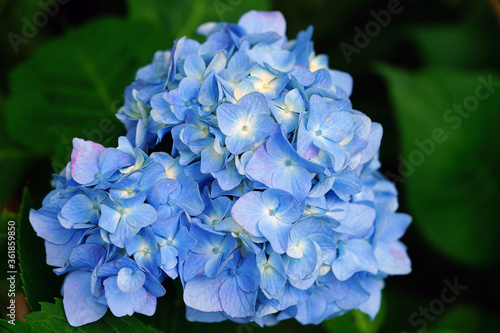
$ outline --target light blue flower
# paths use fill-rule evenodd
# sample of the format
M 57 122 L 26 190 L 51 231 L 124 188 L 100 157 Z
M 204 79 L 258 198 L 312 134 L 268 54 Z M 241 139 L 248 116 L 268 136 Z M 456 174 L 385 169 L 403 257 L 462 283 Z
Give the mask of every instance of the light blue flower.
M 183 280 L 187 281 L 201 274 L 205 275 L 209 278 L 214 278 L 232 257 L 233 251 L 236 247 L 237 243 L 235 238 L 230 235 L 226 235 L 215 231 L 209 231 L 192 223 L 190 230 L 190 234 L 196 241 L 195 245 L 187 255 L 183 265 Z
M 386 218 L 386 224 L 375 246 L 374 254 L 378 264 L 380 271 L 386 274 L 395 275 L 407 274 L 411 272 L 411 263 L 406 251 L 406 246 L 399 240 L 403 235 L 411 222 L 411 218 L 409 215 L 401 213 L 391 213 Z
M 302 95 L 298 89 L 293 89 L 285 93 L 280 94 L 278 98 L 272 101 L 271 106 L 271 110 L 277 122 L 285 127 L 288 133 L 294 131 L 297 127 L 299 120 L 300 114 L 306 111 L 305 103 Z
M 157 222 L 152 225 L 151 228 L 154 233 L 159 249 L 159 258 L 157 258 L 160 268 L 174 280 L 179 275 L 178 268 L 179 262 L 183 262 L 187 254 L 192 248 L 195 245 L 196 241 L 189 233 L 187 227 L 181 223 L 184 213 L 180 212 L 174 215 L 166 217 L 160 216 Z
M 201 215 L 198 217 L 203 224 L 214 227 L 216 225 L 224 218 L 229 211 L 231 207 L 231 200 L 227 197 L 219 197 L 212 200 L 210 193 L 207 187 L 203 191 L 202 199 L 204 203 L 205 208 Z
M 283 127 L 277 127 L 268 140 L 265 145 L 260 146 L 255 152 L 246 166 L 245 171 L 250 178 L 260 182 L 271 188 L 282 189 L 294 195 L 300 201 L 304 200 L 311 188 L 311 174 L 323 172 L 324 168 L 306 160 L 299 155 L 285 137 L 283 131 Z
M 261 278 L 260 288 L 267 298 L 279 299 L 284 294 L 287 279 L 284 265 L 280 255 L 273 251 L 267 256 L 264 250 L 257 255 L 257 266 L 258 266 Z
M 72 177 L 78 184 L 89 186 L 96 185 L 101 188 L 107 188 L 110 184 L 121 176 L 120 169 L 133 164 L 134 160 L 131 156 L 114 148 L 106 149 L 101 145 L 96 143 L 75 138 L 73 141 L 73 148 L 71 160 L 71 167 Z
M 83 193 L 75 195 L 66 202 L 62 208 L 58 218 L 62 226 L 69 229 L 73 228 L 77 229 L 82 228 L 88 228 L 92 227 L 98 223 L 100 216 L 100 206 L 103 200 L 105 200 L 108 196 L 103 190 L 89 190 L 82 188 Z
M 281 254 L 286 251 L 288 243 L 288 236 L 293 224 L 300 218 L 300 213 L 299 202 L 291 195 L 285 191 L 273 189 L 269 189 L 263 192 L 251 192 L 247 193 L 237 200 L 231 211 L 232 217 L 248 232 L 252 235 L 258 237 L 265 237 L 270 243 L 274 251 Z
M 160 274 L 157 263 L 159 259 L 158 249 L 158 244 L 154 234 L 150 227 L 145 227 L 127 243 L 125 248 L 129 256 L 133 256 L 134 260 L 141 269 L 146 271 L 153 275 L 155 278 L 159 278 Z
M 295 225 L 290 233 L 288 247 L 286 251 L 286 255 L 283 257 L 283 261 L 286 273 L 289 278 L 289 282 L 295 287 L 304 290 L 308 288 L 313 284 L 320 273 L 320 269 L 322 264 L 322 255 L 320 246 L 310 236 L 320 232 L 321 225 L 318 219 L 312 218 L 306 218 Z
M 348 137 L 354 125 L 354 119 L 351 113 L 337 109 L 332 108 L 318 95 L 313 95 L 310 100 L 311 110 L 307 121 L 304 119 L 300 125 L 298 139 L 298 151 L 300 155 L 306 158 L 313 157 L 317 152 L 317 147 L 326 151 L 332 156 L 332 161 L 334 164 L 334 170 L 337 171 L 344 165 L 346 158 L 346 154 L 343 148 L 344 142 Z
M 30 221 L 38 237 L 44 238 L 47 255 L 47 264 L 58 267 L 64 267 L 72 250 L 78 243 L 86 231 L 82 229 L 68 229 L 62 226 L 58 219 L 58 215 L 60 211 L 60 206 L 56 203 L 54 203 L 43 207 L 38 210 L 30 210 Z
M 188 215 L 195 216 L 199 215 L 203 210 L 203 203 L 201 199 L 197 183 L 187 176 L 179 175 L 176 180 L 172 179 L 165 179 L 159 182 L 147 192 L 147 199 L 150 204 L 158 210 L 166 212 L 169 217 L 182 210 L 184 210 Z
M 257 296 L 257 292 L 260 282 L 260 277 L 259 272 L 256 268 L 256 262 L 255 255 L 250 253 L 243 258 L 237 250 L 233 257 L 215 279 L 210 279 L 206 276 L 199 276 L 186 282 L 184 294 L 184 300 L 187 306 L 202 311 L 213 312 L 218 311 L 222 311 L 230 317 L 243 318 L 253 316 Z
M 139 232 L 141 228 L 145 227 L 155 222 L 158 215 L 156 210 L 151 205 L 144 203 L 147 196 L 143 193 L 130 199 L 115 201 L 111 199 L 106 200 L 101 206 L 101 216 L 99 221 L 99 225 L 108 235 L 109 241 L 118 246 L 123 247 Z
M 162 95 L 166 102 L 170 104 L 172 109 L 175 116 L 179 121 L 184 121 L 186 113 L 188 109 L 198 110 L 200 107 L 197 101 L 197 97 L 201 86 L 201 82 L 197 78 L 191 77 L 185 77 L 180 83 L 178 89 L 173 90 L 169 92 L 166 92 Z
M 258 92 L 262 94 L 267 98 L 271 100 L 277 98 L 281 92 L 286 86 L 289 79 L 287 75 L 279 72 L 272 71 L 271 69 L 267 69 L 261 66 L 255 66 L 249 73 L 250 75 L 244 79 L 236 86 L 234 94 L 235 98 L 238 100 L 244 96 L 252 92 Z
M 80 270 L 75 270 L 77 271 L 70 272 L 65 279 L 62 289 L 62 292 L 64 296 L 63 303 L 66 316 L 70 325 L 75 327 L 84 325 L 98 320 L 104 316 L 108 308 L 104 294 L 98 299 L 92 295 L 89 286 L 90 286 L 91 272 Z
M 151 159 L 156 161 L 164 167 L 165 171 L 165 178 L 171 178 L 177 180 L 177 176 L 184 175 L 184 171 L 185 167 L 181 166 L 179 162 L 179 158 L 174 158 L 168 154 L 163 152 L 156 152 L 151 154 Z
M 132 260 L 128 258 L 122 258 L 115 262 L 116 271 L 116 275 L 110 276 L 104 280 L 105 297 L 108 305 L 111 311 L 115 316 L 119 317 L 127 315 L 131 315 L 135 312 L 151 316 L 154 314 L 156 307 L 156 298 L 165 295 L 165 290 L 159 282 L 149 273 L 140 269 L 138 265 Z
M 225 142 L 229 151 L 234 154 L 240 154 L 253 148 L 255 143 L 271 134 L 275 127 L 275 122 L 270 116 L 270 109 L 264 96 L 258 93 L 251 93 L 240 99 L 235 105 L 231 104 L 223 104 L 218 107 L 217 112 L 217 118 L 221 131 L 227 136 Z

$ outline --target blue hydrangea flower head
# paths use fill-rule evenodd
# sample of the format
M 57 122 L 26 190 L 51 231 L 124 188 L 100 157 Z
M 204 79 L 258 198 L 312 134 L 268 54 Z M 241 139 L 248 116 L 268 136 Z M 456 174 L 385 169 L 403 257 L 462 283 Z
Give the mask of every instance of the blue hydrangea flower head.
M 352 107 L 350 99 L 354 83 L 350 74 L 329 68 L 328 56 L 315 53 L 312 40 L 313 28 L 309 27 L 290 41 L 286 35 L 286 21 L 281 13 L 250 11 L 242 16 L 238 23 L 205 23 L 196 31 L 207 39 L 202 43 L 186 37 L 175 40 L 171 50 L 157 52 L 150 64 L 138 70 L 135 81 L 125 90 L 125 102 L 116 115 L 128 131 L 116 148 L 106 148 L 96 143 L 74 138 L 72 160 L 60 174 L 54 176 L 54 188 L 44 200 L 42 208 L 31 211 L 30 220 L 38 235 L 45 240 L 48 264 L 55 267 L 55 274 L 67 274 L 63 287 L 65 312 L 70 325 L 77 326 L 98 320 L 109 310 L 116 316 L 155 313 L 157 298 L 166 293 L 161 283 L 167 278 L 181 280 L 187 320 L 207 322 L 230 320 L 240 323 L 253 322 L 265 327 L 293 317 L 302 324 L 315 324 L 357 308 L 374 318 L 380 307 L 384 279 L 390 275 L 408 274 L 412 269 L 405 245 L 400 241 L 411 221 L 411 216 L 398 212 L 398 193 L 379 171 L 378 155 L 383 127 Z M 164 152 L 155 144 L 168 140 L 172 142 L 171 152 Z

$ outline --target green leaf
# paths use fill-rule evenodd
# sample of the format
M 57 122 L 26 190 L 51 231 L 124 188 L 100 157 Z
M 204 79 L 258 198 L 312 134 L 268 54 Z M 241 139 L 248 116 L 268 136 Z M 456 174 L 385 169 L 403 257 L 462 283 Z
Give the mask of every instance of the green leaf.
M 60 290 L 62 283 L 62 279 L 54 274 L 51 269 L 46 263 L 44 240 L 38 237 L 33 229 L 29 220 L 29 213 L 34 204 L 30 196 L 27 187 L 23 194 L 23 199 L 20 216 L 17 225 L 17 247 L 21 278 L 28 303 L 33 312 L 40 310 L 40 306 L 39 302 L 46 301 L 51 301 L 56 296 L 60 295 Z
M 43 302 L 42 304 L 41 311 L 33 312 L 25 315 L 26 322 L 19 321 L 15 321 L 15 326 L 8 323 L 7 320 L 0 320 L 0 326 L 13 333 L 35 332 L 40 333 L 107 333 L 111 332 L 150 333 L 158 333 L 161 332 L 145 324 L 135 317 L 114 317 L 109 311 L 106 316 L 97 322 L 79 327 L 73 327 L 68 324 L 64 312 L 61 299 L 56 299 L 55 304 Z
M 468 303 L 461 303 L 459 304 L 453 305 L 445 309 L 445 311 L 430 327 L 437 332 L 448 332 L 446 331 L 465 333 L 488 332 L 493 332 L 497 330 L 500 325 L 500 321 L 494 313 L 489 313 L 488 310 L 482 308 Z
M 7 130 L 11 137 L 20 143 L 41 153 L 52 153 L 57 150 L 70 151 L 72 137 L 78 137 L 99 142 L 123 130 L 123 126 L 117 121 L 115 114 L 123 99 L 123 92 L 126 86 L 131 83 L 138 68 L 150 62 L 155 50 L 167 47 L 170 43 L 160 38 L 156 30 L 149 24 L 143 22 L 109 18 L 95 21 L 75 30 L 71 30 L 63 37 L 47 43 L 40 47 L 32 58 L 13 71 L 11 75 L 11 95 L 6 102 L 6 114 Z M 60 166 L 65 164 L 67 155 L 58 155 L 66 157 L 58 161 Z
M 495 47 L 489 47 L 492 45 L 498 45 L 500 41 L 498 34 L 493 33 L 492 29 L 498 29 L 493 25 L 490 30 L 479 24 L 470 25 L 462 23 L 457 25 L 429 26 L 424 26 L 413 29 L 411 36 L 416 42 L 418 48 L 426 65 L 438 67 L 477 68 L 484 66 L 488 67 L 495 63 L 500 56 L 500 49 Z M 489 52 L 485 52 L 486 48 Z
M 5 203 L 16 189 L 18 189 L 25 171 L 37 156 L 30 151 L 21 147 L 12 142 L 6 135 L 4 109 L 5 100 L 3 95 L 0 95 L 0 184 L 3 184 L 0 188 L 0 203 Z
M 129 16 L 134 19 L 143 19 L 153 23 L 156 27 L 161 29 L 167 37 L 171 37 L 178 38 L 184 36 L 191 38 L 195 38 L 195 30 L 200 24 L 213 21 L 217 22 L 224 21 L 236 23 L 241 15 L 251 10 L 270 10 L 271 5 L 269 0 L 216 0 L 212 1 L 200 0 L 169 0 L 165 1 L 149 0 L 128 0 Z
M 497 245 L 500 231 L 496 226 L 496 216 L 493 207 L 497 206 L 498 185 L 500 181 L 497 169 L 500 161 L 500 151 L 492 146 L 498 139 L 498 132 L 500 96 L 498 92 L 500 77 L 496 73 L 447 70 L 425 70 L 415 73 L 388 66 L 380 66 L 379 71 L 386 79 L 401 134 L 402 153 L 400 157 L 400 173 L 403 177 L 408 203 L 415 220 L 414 224 L 435 248 L 457 262 L 474 266 L 484 266 L 498 259 L 500 252 Z M 477 101 L 477 105 L 469 111 L 464 106 L 462 114 L 453 110 L 458 106 Z M 485 87 L 482 81 L 494 80 L 496 86 Z M 474 96 L 478 93 L 489 96 L 481 100 Z
M 32 162 L 33 155 L 37 155 L 18 147 L 7 147 L 4 145 L 5 141 L 0 141 L 0 163 L 1 167 L 0 176 L 0 184 L 3 184 L 0 188 L 0 203 L 6 202 L 10 195 L 18 188 L 26 170 Z

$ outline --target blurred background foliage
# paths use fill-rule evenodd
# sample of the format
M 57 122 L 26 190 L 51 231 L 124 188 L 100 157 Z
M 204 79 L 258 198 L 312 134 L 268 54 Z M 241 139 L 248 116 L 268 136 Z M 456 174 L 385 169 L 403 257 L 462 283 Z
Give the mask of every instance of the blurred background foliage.
M 18 220 L 18 251 L 22 261 L 22 278 L 17 281 L 18 291 L 23 283 L 29 304 L 34 312 L 27 315 L 28 323 L 15 326 L 19 333 L 36 326 L 38 332 L 71 332 L 64 319 L 60 301 L 53 302 L 61 283 L 45 265 L 42 242 L 36 238 L 26 217 L 29 206 L 40 207 L 42 197 L 50 190 L 51 174 L 60 170 L 70 158 L 72 137 L 88 139 L 112 146 L 125 131 L 114 116 L 123 99 L 123 90 L 133 79 L 136 70 L 150 61 L 155 50 L 171 48 L 174 39 L 184 35 L 195 37 L 196 26 L 207 21 L 237 21 L 239 16 L 250 9 L 281 10 L 287 19 L 289 39 L 312 23 L 316 51 L 330 56 L 330 67 L 349 72 L 354 78 L 353 105 L 383 125 L 385 131 L 381 149 L 382 171 L 398 185 L 402 210 L 415 218 L 404 239 L 413 262 L 413 273 L 408 276 L 387 278 L 380 315 L 372 323 L 363 313 L 355 312 L 306 329 L 311 332 L 352 333 L 428 331 L 438 333 L 493 331 L 500 326 L 498 319 L 500 292 L 497 286 L 500 250 L 500 229 L 495 216 L 499 185 L 498 125 L 500 120 L 500 1 L 460 0 L 421 1 L 401 0 L 357 0 L 343 1 L 311 0 L 167 0 L 59 1 L 58 8 L 42 6 L 53 1 L 23 0 L 1 0 L 0 6 L 0 237 L 0 264 L 0 313 L 4 316 L 8 302 L 6 276 L 6 238 L 7 220 Z M 252 325 L 204 325 L 185 322 L 182 307 L 176 306 L 175 292 L 159 301 L 158 314 L 151 319 L 141 316 L 123 319 L 106 316 L 102 322 L 83 327 L 83 332 L 92 331 L 204 332 L 263 331 Z M 441 308 L 445 280 L 467 286 L 454 301 Z M 372 32 L 365 30 L 371 24 L 373 30 L 376 14 L 397 2 L 399 10 Z M 264 332 L 301 332 L 304 328 L 294 322 L 285 322 Z M 471 105 L 478 88 L 489 96 Z M 25 194 L 23 214 L 20 209 L 25 186 L 29 189 L 32 199 Z M 434 138 L 435 131 L 440 132 L 440 141 Z M 0 327 L 13 329 L 2 321 Z

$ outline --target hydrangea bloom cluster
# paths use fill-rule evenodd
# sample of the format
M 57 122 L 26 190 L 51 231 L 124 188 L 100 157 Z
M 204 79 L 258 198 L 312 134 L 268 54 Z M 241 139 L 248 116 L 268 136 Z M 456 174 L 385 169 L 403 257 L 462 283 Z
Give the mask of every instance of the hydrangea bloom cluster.
M 285 36 L 286 23 L 281 13 L 250 11 L 237 23 L 208 23 L 199 27 L 198 32 L 206 37 L 204 44 L 184 37 L 176 41 L 171 51 L 157 51 L 152 63 L 137 72 L 136 81 L 126 89 L 125 105 L 116 114 L 128 130 L 127 138 L 120 138 L 118 148 L 105 148 L 96 143 L 75 139 L 72 160 L 61 174 L 55 176 L 55 189 L 46 197 L 40 210 L 31 212 L 30 219 L 39 236 L 45 239 L 48 265 L 56 266 L 56 274 L 67 274 L 63 287 L 65 312 L 71 325 L 77 326 L 97 320 L 109 309 L 116 317 L 136 313 L 151 315 L 155 312 L 156 299 L 166 292 L 160 283 L 167 277 L 182 281 L 187 320 L 213 322 L 227 320 L 272 325 L 291 317 L 303 324 L 315 324 L 357 308 L 373 317 L 378 313 L 385 276 L 410 273 L 411 265 L 404 246 L 399 240 L 412 220 L 408 215 L 396 212 L 398 205 L 396 188 L 379 173 L 378 153 L 382 132 L 382 127 L 351 106 L 352 79 L 347 73 L 329 69 L 327 56 L 314 54 L 311 28 L 299 33 L 294 41 Z M 171 154 L 149 151 L 168 136 L 173 142 Z

